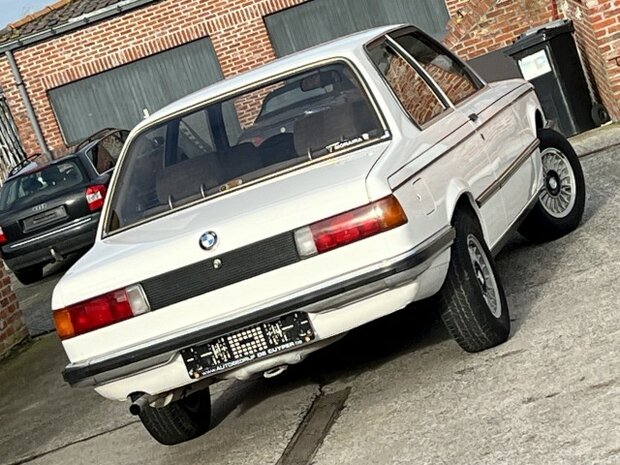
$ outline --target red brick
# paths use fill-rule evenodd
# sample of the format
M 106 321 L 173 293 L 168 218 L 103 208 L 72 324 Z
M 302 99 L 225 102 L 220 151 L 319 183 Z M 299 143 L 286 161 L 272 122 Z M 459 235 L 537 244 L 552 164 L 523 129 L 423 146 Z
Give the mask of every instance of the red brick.
M 13 346 L 22 340 L 27 336 L 27 331 L 23 323 L 17 302 L 17 298 L 13 292 L 10 283 L 10 279 L 7 275 L 2 263 L 0 263 L 0 282 L 3 286 L 0 294 L 2 297 L 0 300 L 0 357 Z

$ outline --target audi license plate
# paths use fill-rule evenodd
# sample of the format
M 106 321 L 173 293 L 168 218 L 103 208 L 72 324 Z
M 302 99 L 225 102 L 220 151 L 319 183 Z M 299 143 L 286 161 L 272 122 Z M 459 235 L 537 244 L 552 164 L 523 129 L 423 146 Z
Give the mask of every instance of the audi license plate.
M 190 377 L 196 379 L 229 369 L 311 342 L 315 337 L 307 314 L 300 312 L 295 312 L 273 320 L 233 332 L 203 344 L 184 349 L 181 353 Z

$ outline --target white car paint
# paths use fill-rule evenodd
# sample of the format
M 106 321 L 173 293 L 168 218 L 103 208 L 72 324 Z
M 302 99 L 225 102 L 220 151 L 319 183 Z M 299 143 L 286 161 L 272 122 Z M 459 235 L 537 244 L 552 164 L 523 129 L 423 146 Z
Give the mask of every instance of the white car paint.
M 532 150 L 505 183 L 497 183 L 536 140 L 536 112 L 541 109 L 529 83 L 517 80 L 484 86 L 478 93 L 450 110 L 439 120 L 423 130 L 414 125 L 368 58 L 363 45 L 396 28 L 392 26 L 363 32 L 276 61 L 258 69 L 221 82 L 185 98 L 154 114 L 133 130 L 119 162 L 120 168 L 128 147 L 140 132 L 185 110 L 196 107 L 259 82 L 314 64 L 345 58 L 354 65 L 385 120 L 391 139 L 360 149 L 353 147 L 343 154 L 191 206 L 106 237 L 102 220 L 94 247 L 57 283 L 51 306 L 55 310 L 224 253 L 372 202 L 394 193 L 409 219 L 406 225 L 292 265 L 63 341 L 71 366 L 83 367 L 169 341 L 196 330 L 209 328 L 308 293 L 315 292 L 368 271 L 379 270 L 420 250 L 449 227 L 457 202 L 465 197 L 478 214 L 489 248 L 499 244 L 517 218 L 536 197 L 542 185 L 539 150 Z M 310 353 L 356 327 L 400 309 L 417 300 L 431 296 L 439 290 L 446 275 L 450 258 L 449 249 L 442 249 L 427 259 L 410 279 L 383 279 L 381 288 L 367 288 L 368 295 L 309 313 L 318 342 L 219 374 L 216 378 L 242 378 L 285 364 L 297 363 Z M 192 383 L 178 349 L 152 364 L 121 375 L 87 380 L 106 398 L 123 400 L 133 393 L 161 394 Z M 207 230 L 216 230 L 221 241 L 216 251 L 204 251 L 198 247 L 198 237 Z M 498 187 L 483 205 L 476 202 L 492 186 Z M 118 176 L 117 170 L 110 185 L 113 192 Z M 472 113 L 480 114 L 476 122 L 469 120 Z M 108 215 L 109 198 L 101 217 Z

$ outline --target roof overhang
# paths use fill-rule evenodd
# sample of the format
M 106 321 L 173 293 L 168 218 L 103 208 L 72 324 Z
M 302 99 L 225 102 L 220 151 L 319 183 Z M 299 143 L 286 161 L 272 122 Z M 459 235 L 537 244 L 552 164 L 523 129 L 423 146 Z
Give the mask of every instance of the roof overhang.
M 57 26 L 53 27 L 28 35 L 19 38 L 0 45 L 0 53 L 17 50 L 73 31 L 91 24 L 132 10 L 160 0 L 124 0 L 117 3 L 101 9 L 73 18 L 68 21 Z

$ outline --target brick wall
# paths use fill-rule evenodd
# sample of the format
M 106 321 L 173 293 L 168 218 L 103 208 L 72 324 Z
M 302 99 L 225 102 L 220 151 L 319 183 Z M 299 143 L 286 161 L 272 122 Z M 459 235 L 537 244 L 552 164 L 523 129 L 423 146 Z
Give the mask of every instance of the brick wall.
M 561 13 L 574 21 L 579 46 L 587 69 L 597 85 L 599 97 L 613 119 L 620 120 L 620 0 L 565 0 L 560 3 Z
M 602 102 L 616 121 L 620 120 L 620 0 L 446 0 L 451 18 L 448 28 L 448 33 L 444 42 L 463 57 L 470 59 L 509 45 L 521 34 L 531 28 L 562 18 L 572 19 L 575 25 L 577 42 L 582 52 L 586 68 L 591 76 Z
M 101 72 L 206 36 L 210 37 L 225 76 L 231 76 L 271 60 L 275 58 L 263 20 L 263 16 L 300 3 L 306 0 L 236 0 L 236 8 L 232 9 L 229 0 L 211 0 L 195 1 L 164 0 L 16 52 L 15 57 L 21 71 L 47 143 L 56 153 L 63 153 L 67 150 L 47 96 L 48 90 Z M 28 153 L 40 150 L 27 120 L 25 110 L 11 76 L 4 57 L 0 61 L 0 84 L 6 91 L 7 99 L 19 125 L 21 138 Z
M 449 24 L 448 34 L 444 42 L 464 58 L 470 59 L 510 45 L 522 33 L 533 27 L 553 21 L 557 13 L 557 9 L 553 0 L 446 0 L 452 20 Z
M 66 148 L 47 96 L 50 89 L 66 84 L 206 36 L 210 37 L 225 76 L 231 76 L 269 61 L 275 58 L 263 18 L 264 16 L 301 3 L 307 0 L 162 0 L 144 7 L 16 52 L 16 58 L 47 142 L 58 153 L 63 153 Z M 529 28 L 549 22 L 561 16 L 575 20 L 580 43 L 603 101 L 616 120 L 620 118 L 620 51 L 619 34 L 620 0 L 445 0 L 451 16 L 445 43 L 467 59 L 504 47 Z M 0 85 L 5 91 L 27 152 L 32 153 L 39 149 L 5 59 L 0 56 Z
M 33 131 L 27 116 L 19 94 L 19 90 L 15 84 L 12 76 L 8 62 L 5 58 L 0 58 L 0 86 L 3 90 L 10 107 L 12 115 L 15 121 L 21 141 L 27 153 L 31 154 L 40 150 Z
M 11 281 L 3 265 L 0 262 L 0 357 L 7 353 L 15 345 L 27 337 L 28 333 L 21 316 L 17 299 L 11 287 Z

